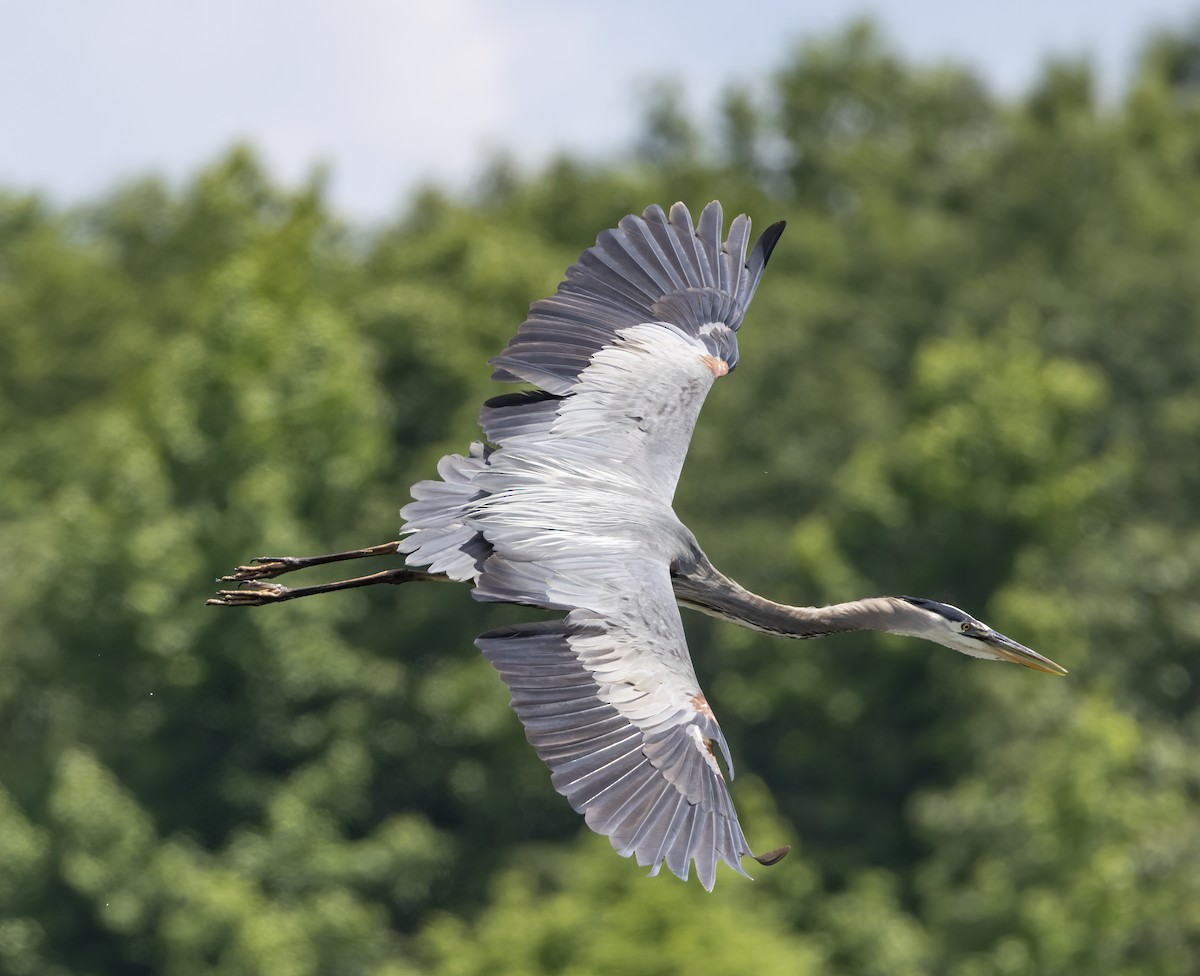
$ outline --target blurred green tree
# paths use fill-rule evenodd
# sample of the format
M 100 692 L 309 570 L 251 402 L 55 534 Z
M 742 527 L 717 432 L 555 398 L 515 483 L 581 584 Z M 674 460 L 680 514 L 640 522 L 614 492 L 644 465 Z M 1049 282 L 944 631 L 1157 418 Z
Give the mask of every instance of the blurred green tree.
M 867 23 L 798 49 L 762 86 L 731 89 L 709 125 L 667 84 L 645 100 L 645 133 L 624 163 L 559 158 L 533 174 L 497 158 L 473 197 L 422 190 L 393 225 L 366 236 L 330 213 L 319 174 L 298 189 L 280 188 L 246 147 L 233 150 L 178 191 L 146 180 L 69 213 L 15 192 L 0 196 L 0 971 L 18 974 L 556 972 L 1030 973 L 1187 973 L 1200 945 L 1197 840 L 1200 649 L 1200 123 L 1194 31 L 1159 36 L 1120 99 L 1099 101 L 1087 66 L 1053 62 L 1024 100 L 1000 103 L 965 69 L 906 65 Z M 676 504 L 716 562 L 748 586 L 793 603 L 904 591 L 959 602 L 1074 669 L 1062 683 L 881 637 L 847 636 L 800 646 L 688 617 L 696 665 L 744 771 L 733 789 L 752 839 L 797 841 L 793 857 L 752 884 L 725 873 L 712 896 L 617 859 L 556 796 L 472 638 L 528 611 L 474 605 L 463 587 L 400 588 L 235 614 L 203 608 L 213 575 L 260 551 L 324 551 L 381 540 L 395 529 L 408 486 L 474 437 L 477 405 L 492 392 L 485 363 L 597 231 L 649 203 L 716 198 L 763 223 L 786 216 L 790 225 L 742 335 L 742 367 L 711 394 Z

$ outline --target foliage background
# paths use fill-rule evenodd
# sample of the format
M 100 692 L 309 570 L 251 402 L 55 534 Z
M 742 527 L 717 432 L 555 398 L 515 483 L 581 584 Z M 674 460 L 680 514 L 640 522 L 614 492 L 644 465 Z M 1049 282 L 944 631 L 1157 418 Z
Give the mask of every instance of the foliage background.
M 669 84 L 648 99 L 642 142 L 617 163 L 564 158 L 533 174 L 496 159 L 469 198 L 422 191 L 390 226 L 368 233 L 331 214 L 319 178 L 300 188 L 278 186 L 247 147 L 231 151 L 178 190 L 145 180 L 67 213 L 15 190 L 0 197 L 0 971 L 17 974 L 400 973 L 1187 974 L 1200 950 L 1200 119 L 1200 37 L 1183 33 L 1155 38 L 1127 90 L 1101 104 L 1086 64 L 1052 63 L 1025 98 L 1000 102 L 966 70 L 906 64 L 862 24 L 796 51 L 765 79 L 761 97 L 731 89 L 717 118 L 689 119 Z M 333 551 L 390 537 L 408 485 L 475 436 L 474 413 L 491 390 L 485 363 L 597 231 L 649 203 L 716 198 L 757 222 L 790 221 L 742 335 L 743 366 L 709 398 L 676 505 L 724 571 L 773 598 L 809 604 L 900 591 L 958 602 L 1072 669 L 1062 682 L 871 634 L 794 645 L 687 617 L 693 656 L 742 769 L 733 791 L 753 844 L 794 843 L 790 858 L 752 883 L 725 873 L 712 895 L 617 858 L 554 794 L 472 637 L 529 611 L 476 605 L 456 587 L 369 591 L 247 612 L 204 608 L 213 577 L 255 553 Z

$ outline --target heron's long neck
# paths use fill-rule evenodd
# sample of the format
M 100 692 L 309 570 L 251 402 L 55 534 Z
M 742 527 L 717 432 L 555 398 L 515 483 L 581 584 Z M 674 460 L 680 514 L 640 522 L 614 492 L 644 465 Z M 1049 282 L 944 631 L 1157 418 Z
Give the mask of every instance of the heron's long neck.
M 776 603 L 754 594 L 722 574 L 706 561 L 673 579 L 677 601 L 682 605 L 761 632 L 801 639 L 848 631 L 863 630 L 903 632 L 904 624 L 902 614 L 893 598 L 879 597 L 822 607 L 799 607 Z

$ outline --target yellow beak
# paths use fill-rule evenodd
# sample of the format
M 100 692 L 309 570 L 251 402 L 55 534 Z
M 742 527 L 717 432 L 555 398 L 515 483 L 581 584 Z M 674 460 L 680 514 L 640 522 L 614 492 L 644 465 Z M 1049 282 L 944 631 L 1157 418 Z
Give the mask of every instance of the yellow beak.
M 1053 661 L 995 631 L 991 631 L 983 640 L 1002 659 L 1054 675 L 1066 675 L 1068 671 Z

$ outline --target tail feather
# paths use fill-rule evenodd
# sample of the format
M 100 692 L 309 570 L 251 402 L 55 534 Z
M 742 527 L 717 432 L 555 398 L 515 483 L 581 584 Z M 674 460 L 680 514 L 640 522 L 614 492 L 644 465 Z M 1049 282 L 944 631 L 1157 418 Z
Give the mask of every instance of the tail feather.
M 412 489 L 413 501 L 400 510 L 404 522 L 399 550 L 406 555 L 406 564 L 413 567 L 428 567 L 429 572 L 444 574 L 455 580 L 472 582 L 478 579 L 484 563 L 491 554 L 491 547 L 467 520 L 468 505 L 483 495 L 474 485 L 474 477 L 485 468 L 492 449 L 478 442 L 471 444 L 468 455 L 449 455 L 442 458 L 437 468 L 442 480 L 428 480 L 417 483 Z

